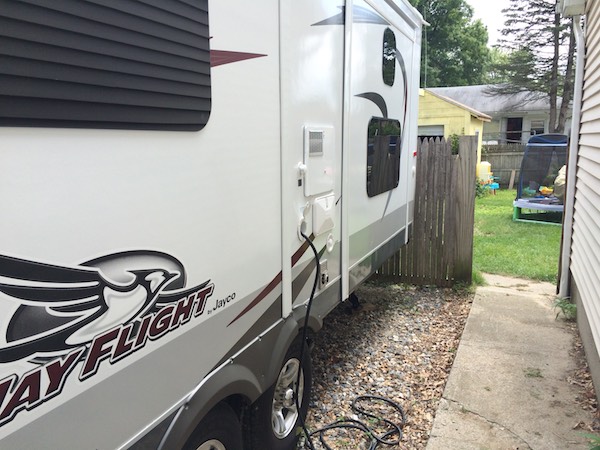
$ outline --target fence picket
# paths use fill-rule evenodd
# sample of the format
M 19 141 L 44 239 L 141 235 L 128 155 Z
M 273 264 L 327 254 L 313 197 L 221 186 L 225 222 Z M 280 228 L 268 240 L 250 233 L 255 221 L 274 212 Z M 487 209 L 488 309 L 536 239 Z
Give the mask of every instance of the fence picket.
M 394 279 L 399 282 L 421 285 L 451 286 L 457 282 L 472 283 L 472 268 L 476 154 L 477 142 L 475 137 L 460 137 L 458 155 L 452 155 L 451 144 L 445 140 L 425 140 L 418 146 L 413 227 L 409 243 L 404 247 L 377 271 L 377 276 Z

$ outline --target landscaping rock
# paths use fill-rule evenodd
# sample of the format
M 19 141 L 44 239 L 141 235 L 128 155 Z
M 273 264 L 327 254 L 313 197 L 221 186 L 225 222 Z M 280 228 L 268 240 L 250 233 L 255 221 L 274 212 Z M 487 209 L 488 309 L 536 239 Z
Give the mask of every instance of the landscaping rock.
M 382 446 L 378 448 L 421 449 L 425 447 L 433 421 L 469 310 L 473 295 L 466 291 L 376 283 L 367 283 L 356 291 L 362 306 L 355 311 L 343 303 L 327 317 L 312 354 L 314 371 L 312 400 L 307 425 L 311 431 L 342 418 L 366 419 L 350 410 L 351 400 L 358 395 L 374 395 L 387 397 L 401 405 L 407 414 L 400 446 Z M 333 449 L 368 449 L 369 438 L 359 431 L 336 431 L 327 434 L 327 441 Z M 401 421 L 400 415 L 388 410 L 388 419 Z M 315 448 L 324 448 L 314 436 Z

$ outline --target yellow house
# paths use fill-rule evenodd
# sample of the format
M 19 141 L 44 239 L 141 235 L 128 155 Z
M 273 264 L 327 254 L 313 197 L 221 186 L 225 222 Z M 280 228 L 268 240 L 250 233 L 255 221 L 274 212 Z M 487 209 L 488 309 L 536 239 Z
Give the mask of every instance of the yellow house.
M 419 98 L 418 134 L 420 138 L 433 137 L 443 137 L 447 138 L 452 135 L 478 135 L 477 162 L 478 169 L 481 162 L 481 154 L 483 131 L 483 122 L 491 122 L 491 117 L 457 101 L 431 91 L 427 89 L 420 89 Z

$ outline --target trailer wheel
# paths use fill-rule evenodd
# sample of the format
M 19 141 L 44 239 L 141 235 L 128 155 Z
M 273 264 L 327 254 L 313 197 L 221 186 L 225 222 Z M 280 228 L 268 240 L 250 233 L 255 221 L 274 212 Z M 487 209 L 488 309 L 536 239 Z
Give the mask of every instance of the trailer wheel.
M 220 403 L 212 409 L 197 427 L 195 432 L 186 444 L 184 450 L 240 450 L 243 448 L 241 426 L 237 416 L 231 407 L 224 403 Z
M 305 418 L 307 413 L 312 383 L 312 367 L 308 347 L 304 343 L 303 363 L 300 362 L 300 354 L 301 344 L 298 339 L 290 346 L 274 385 L 257 400 L 250 415 L 251 437 L 251 448 L 255 450 L 290 450 L 295 448 L 299 437 L 300 415 Z M 296 392 L 299 397 L 300 411 L 297 407 L 294 398 Z M 299 370 L 301 371 L 300 384 L 297 383 Z

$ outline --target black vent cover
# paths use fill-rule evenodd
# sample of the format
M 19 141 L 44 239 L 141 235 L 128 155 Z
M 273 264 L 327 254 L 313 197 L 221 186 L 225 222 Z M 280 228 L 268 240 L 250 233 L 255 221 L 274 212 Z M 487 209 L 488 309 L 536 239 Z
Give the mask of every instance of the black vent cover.
M 207 123 L 211 107 L 209 34 L 208 25 L 208 0 L 0 0 L 0 126 L 184 130 L 200 130 Z

